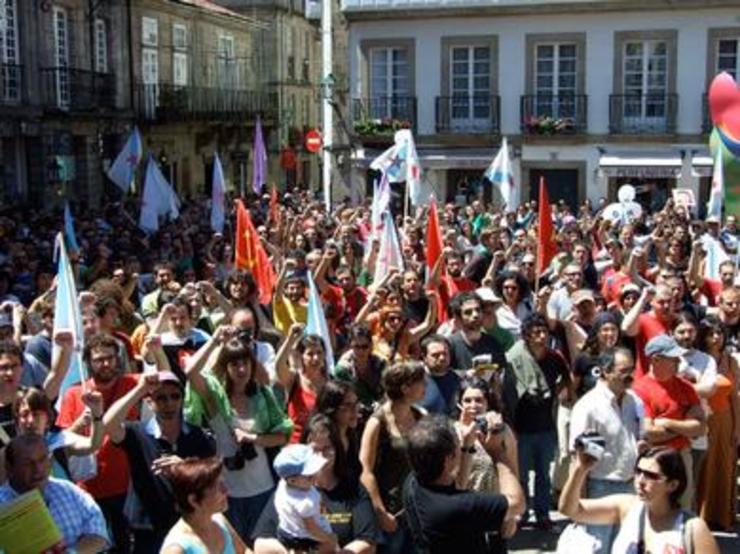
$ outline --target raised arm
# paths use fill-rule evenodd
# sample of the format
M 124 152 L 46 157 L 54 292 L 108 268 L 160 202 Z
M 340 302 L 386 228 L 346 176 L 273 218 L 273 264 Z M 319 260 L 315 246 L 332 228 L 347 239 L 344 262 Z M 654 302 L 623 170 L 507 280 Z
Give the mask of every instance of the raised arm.
M 426 290 L 425 293 L 429 301 L 429 305 L 426 316 L 423 322 L 419 325 L 410 330 L 410 339 L 412 343 L 414 343 L 430 332 L 436 323 L 437 319 L 438 303 L 438 293 L 434 290 Z
M 303 324 L 294 323 L 291 327 L 287 338 L 281 346 L 276 357 L 275 365 L 278 383 L 283 387 L 287 396 L 291 389 L 295 380 L 297 373 L 294 367 L 299 367 L 301 363 L 300 355 L 295 348 L 302 335 L 304 328 Z
M 72 441 L 65 446 L 66 454 L 81 456 L 92 454 L 100 448 L 104 435 L 103 413 L 104 409 L 103 395 L 97 391 L 88 391 L 82 395 L 82 401 L 90 412 L 91 418 L 91 430 L 89 436 L 82 435 L 68 430 L 65 433 L 67 439 Z
M 655 293 L 653 287 L 647 287 L 643 289 L 638 301 L 635 304 L 625 316 L 621 326 L 622 331 L 628 336 L 633 337 L 637 335 L 639 331 L 639 317 L 643 312 L 645 307 L 653 297 Z
M 124 440 L 125 434 L 124 422 L 128 413 L 146 396 L 155 390 L 159 385 L 158 375 L 153 373 L 141 376 L 135 387 L 130 390 L 122 397 L 117 400 L 106 412 L 103 418 L 103 424 L 104 434 L 110 435 L 111 441 L 115 444 L 119 444 Z
M 67 329 L 60 329 L 54 333 L 53 340 L 59 347 L 59 354 L 53 359 L 51 368 L 44 381 L 43 388 L 46 395 L 50 400 L 54 401 L 59 395 L 61 387 L 70 365 L 74 343 L 74 339 L 72 331 Z

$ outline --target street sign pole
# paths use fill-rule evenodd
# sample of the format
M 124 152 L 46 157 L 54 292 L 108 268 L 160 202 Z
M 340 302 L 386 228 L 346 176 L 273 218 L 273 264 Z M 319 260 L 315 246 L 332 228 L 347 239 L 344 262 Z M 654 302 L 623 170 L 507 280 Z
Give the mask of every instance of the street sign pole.
M 331 104 L 333 91 L 332 58 L 332 0 L 322 0 L 321 22 L 322 54 L 322 129 L 324 147 L 322 154 L 322 180 L 324 200 L 328 214 L 331 210 L 331 194 L 332 156 L 331 151 L 333 140 L 333 113 Z

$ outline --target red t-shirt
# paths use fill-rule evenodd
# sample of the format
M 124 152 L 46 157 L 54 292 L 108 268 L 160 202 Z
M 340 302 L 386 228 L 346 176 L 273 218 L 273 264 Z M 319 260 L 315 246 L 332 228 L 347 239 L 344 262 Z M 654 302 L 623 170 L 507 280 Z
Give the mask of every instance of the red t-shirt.
M 718 305 L 720 293 L 722 292 L 722 285 L 721 281 L 713 279 L 709 279 L 705 278 L 703 284 L 701 288 L 701 292 L 707 299 L 709 306 L 716 306 Z
M 605 272 L 601 292 L 608 305 L 618 300 L 622 286 L 631 282 L 631 278 L 629 276 L 610 268 Z
M 641 314 L 638 318 L 638 331 L 636 337 L 637 360 L 635 372 L 635 379 L 637 380 L 646 375 L 649 366 L 647 358 L 645 354 L 645 346 L 653 337 L 663 334 L 668 334 L 670 329 L 667 325 L 656 318 L 651 312 Z
M 121 495 L 127 492 L 129 481 L 129 465 L 125 451 L 111 443 L 109 436 L 105 436 L 100 449 L 96 454 L 97 466 L 97 476 L 77 484 L 97 499 Z M 57 421 L 57 425 L 62 428 L 66 428 L 76 421 L 86 408 L 81 398 L 82 394 L 82 386 L 78 384 L 71 387 L 65 392 Z M 105 410 L 108 410 L 113 403 L 134 388 L 138 382 L 138 376 L 127 374 L 121 376 L 113 387 L 107 390 L 101 390 L 103 397 Z M 127 415 L 127 420 L 138 420 L 138 410 L 134 407 Z M 96 390 L 93 378 L 87 381 L 88 390 Z
M 645 404 L 645 416 L 652 419 L 663 418 L 677 420 L 684 420 L 689 410 L 694 406 L 700 405 L 700 400 L 692 385 L 681 378 L 675 376 L 666 381 L 657 381 L 649 374 L 636 381 L 633 388 Z M 690 440 L 682 435 L 665 442 L 663 445 L 678 449 L 690 447 Z

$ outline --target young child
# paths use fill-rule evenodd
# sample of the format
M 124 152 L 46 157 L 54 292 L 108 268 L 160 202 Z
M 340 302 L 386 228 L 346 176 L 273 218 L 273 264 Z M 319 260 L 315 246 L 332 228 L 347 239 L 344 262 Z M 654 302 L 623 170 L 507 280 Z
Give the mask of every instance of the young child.
M 301 444 L 293 444 L 285 447 L 276 457 L 273 464 L 280 479 L 274 498 L 274 503 L 279 519 L 277 537 L 286 548 L 302 551 L 317 549 L 321 553 L 337 551 L 337 540 L 328 521 L 320 512 L 321 497 L 315 486 L 315 477 L 328 461 L 319 454 L 315 453 L 311 447 Z

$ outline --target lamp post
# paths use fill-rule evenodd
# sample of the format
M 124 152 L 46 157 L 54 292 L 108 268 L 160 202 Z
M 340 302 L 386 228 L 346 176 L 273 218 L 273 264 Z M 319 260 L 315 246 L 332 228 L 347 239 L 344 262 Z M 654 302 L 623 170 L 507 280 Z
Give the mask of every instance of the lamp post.
M 322 179 L 324 200 L 328 214 L 331 210 L 331 191 L 332 159 L 333 135 L 333 110 L 332 106 L 334 93 L 336 84 L 336 80 L 331 72 L 321 80 L 321 90 L 323 113 L 323 133 L 322 168 Z
M 321 34 L 322 56 L 322 78 L 321 82 L 322 96 L 322 132 L 324 147 L 322 153 L 322 183 L 327 213 L 331 212 L 331 154 L 333 143 L 333 119 L 332 102 L 336 80 L 332 73 L 332 10 L 333 4 L 332 0 L 321 0 Z

